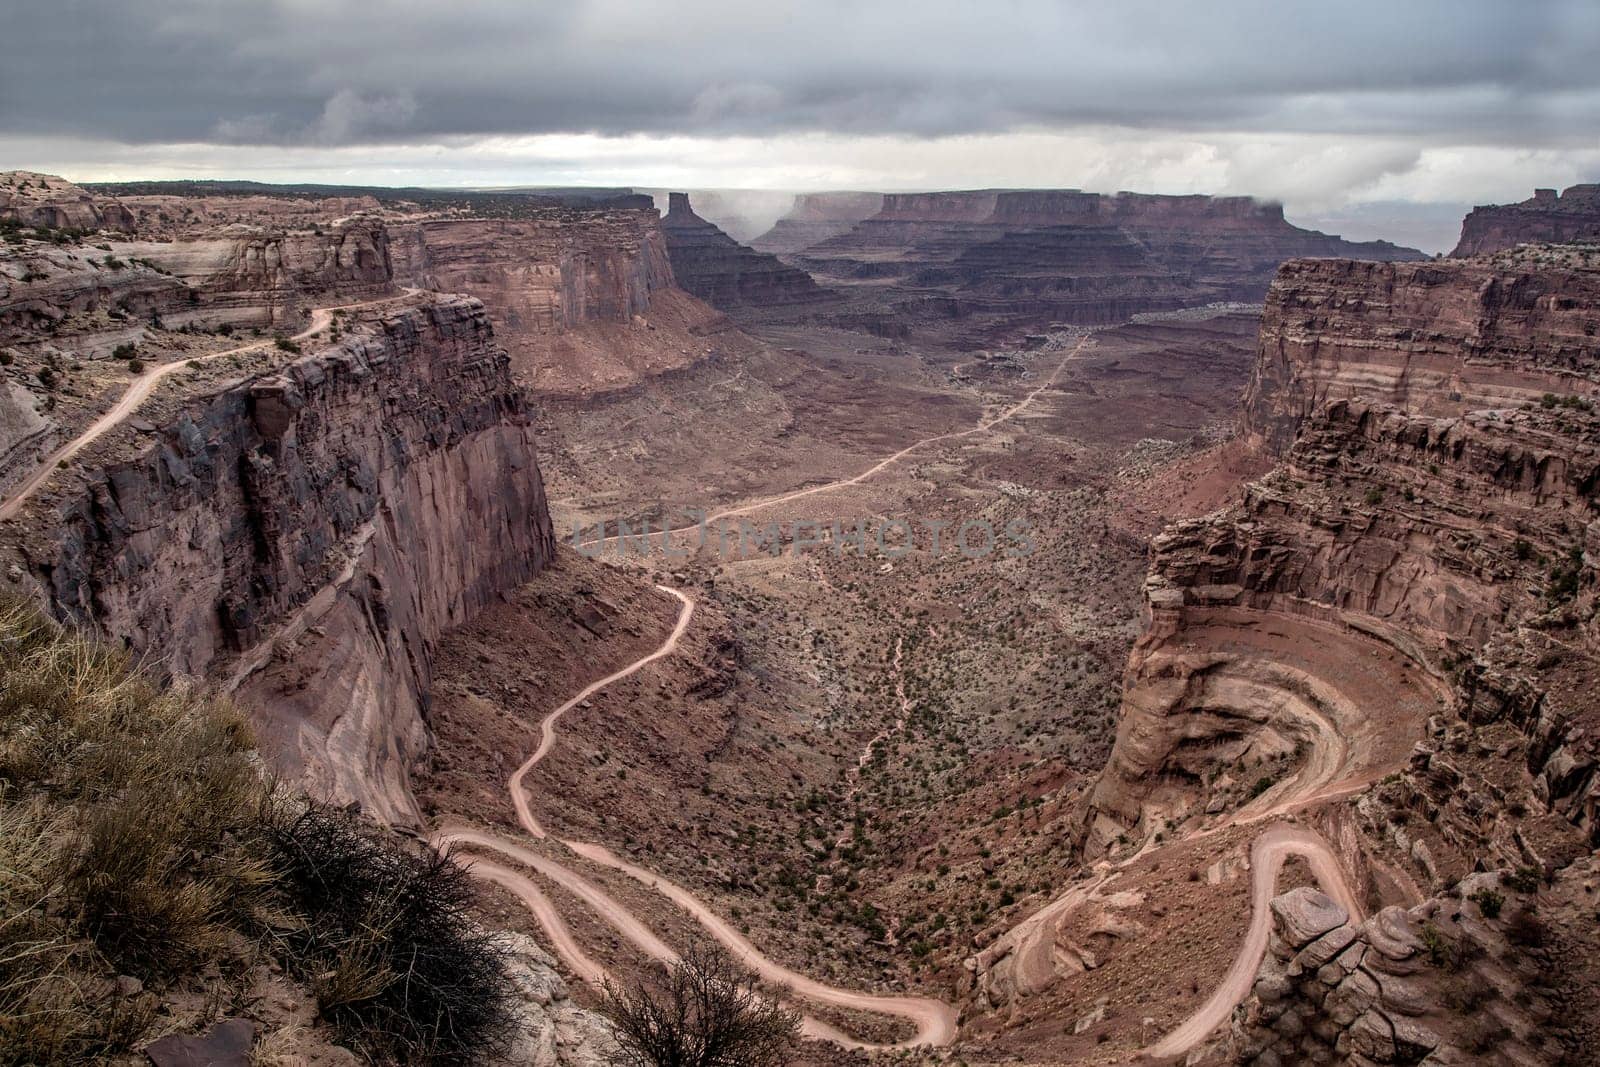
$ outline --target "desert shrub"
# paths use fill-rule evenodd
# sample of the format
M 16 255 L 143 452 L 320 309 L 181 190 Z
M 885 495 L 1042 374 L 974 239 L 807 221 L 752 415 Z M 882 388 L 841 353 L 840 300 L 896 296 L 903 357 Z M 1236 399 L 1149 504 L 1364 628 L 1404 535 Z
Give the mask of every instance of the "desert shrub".
M 1537 892 L 1540 887 L 1542 879 L 1539 869 L 1532 866 L 1523 866 L 1510 874 L 1506 875 L 1503 880 L 1508 887 L 1517 892 L 1526 894 Z
M 619 1048 L 613 1061 L 622 1067 L 779 1067 L 790 1062 L 790 1053 L 799 1029 L 799 1017 L 760 989 L 757 979 L 718 947 L 701 944 L 692 946 L 677 963 L 624 990 L 608 983 L 603 1009 L 616 1025 Z
M 136 375 L 140 374 L 144 371 L 146 366 L 143 361 L 137 358 L 128 359 L 127 366 L 129 372 Z
M 298 354 L 301 350 L 299 345 L 295 342 L 287 337 L 280 336 L 275 339 L 275 345 L 279 350 L 293 354 Z
M 467 907 L 474 893 L 464 869 L 432 851 L 408 851 L 342 810 L 314 805 L 294 814 L 279 814 L 271 830 L 272 862 L 295 910 L 306 918 L 304 926 L 286 937 L 298 969 L 310 979 L 324 1014 L 351 1044 L 373 1056 L 408 1062 L 477 1062 L 484 1054 L 504 1046 L 511 1033 L 513 988 L 508 976 L 504 943 L 476 926 Z
M 0 1065 L 99 1061 L 132 1045 L 153 1019 L 156 999 L 150 996 L 105 1002 L 76 977 L 97 962 L 93 949 L 71 935 L 51 906 L 59 896 L 53 841 L 70 831 L 62 819 L 36 800 L 25 803 L 7 803 L 8 797 L 0 795 L 0 946 Z
M 129 360 L 134 358 L 137 353 L 137 345 L 132 342 L 126 342 L 116 346 L 112 351 L 113 358 L 121 360 Z
M 102 1062 L 136 1046 L 148 1027 L 159 996 L 118 996 L 112 978 L 125 973 L 159 985 L 214 965 L 226 976 L 246 973 L 237 963 L 270 954 L 312 985 L 324 1015 L 369 1056 L 409 1062 L 474 1061 L 509 1031 L 508 980 L 499 946 L 469 921 L 465 874 L 445 858 L 414 850 L 349 814 L 312 807 L 263 780 L 245 721 L 228 706 L 191 689 L 161 686 L 119 651 L 61 628 L 29 606 L 0 603 L 0 1064 Z
M 1477 905 L 1482 915 L 1487 919 L 1494 919 L 1498 917 L 1504 904 L 1504 895 L 1490 887 L 1483 887 L 1470 894 L 1469 899 Z
M 124 654 L 62 631 L 24 606 L 0 610 L 0 675 L 0 786 L 15 795 L 39 796 L 71 811 L 70 831 L 59 837 L 56 859 L 61 906 L 112 964 L 149 973 L 189 967 L 220 957 L 227 929 L 251 922 L 263 899 L 267 873 L 248 845 L 266 790 L 250 758 L 250 733 L 237 713 L 181 690 L 162 690 L 131 666 Z

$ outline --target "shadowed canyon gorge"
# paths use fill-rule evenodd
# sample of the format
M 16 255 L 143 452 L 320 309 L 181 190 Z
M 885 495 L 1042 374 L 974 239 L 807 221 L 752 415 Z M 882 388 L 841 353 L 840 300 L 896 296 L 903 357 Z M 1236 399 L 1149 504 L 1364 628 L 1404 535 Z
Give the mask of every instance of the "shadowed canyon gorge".
M 236 705 L 272 779 L 428 859 L 442 849 L 467 869 L 461 913 L 491 932 L 515 988 L 512 1037 L 474 1062 L 582 1065 L 619 1062 L 606 982 L 635 982 L 704 944 L 719 944 L 799 1016 L 787 1063 L 1581 1064 L 1596 1042 L 1600 770 L 1600 201 L 1591 185 L 1472 211 L 1449 258 L 1302 229 L 1262 198 L 1047 190 L 807 193 L 748 245 L 694 211 L 694 190 L 656 201 L 631 189 L 463 191 L 174 182 L 85 184 L 14 170 L 0 175 L 0 568 L 9 597 L 132 656 L 155 685 Z M 386 1063 L 339 1028 L 339 983 L 258 960 L 208 974 L 146 974 L 115 956 L 105 996 L 150 1010 L 111 1062 Z M 155 1038 L 218 1042 L 244 1019 L 258 1060 L 165 1060 Z M 14 755 L 0 735 L 0 800 L 11 815 Z

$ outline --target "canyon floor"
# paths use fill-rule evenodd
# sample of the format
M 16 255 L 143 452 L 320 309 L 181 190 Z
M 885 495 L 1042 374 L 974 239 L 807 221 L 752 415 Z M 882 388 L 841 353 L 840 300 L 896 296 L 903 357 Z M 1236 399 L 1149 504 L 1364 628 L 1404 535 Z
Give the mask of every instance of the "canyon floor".
M 445 640 L 434 713 L 439 750 L 418 794 L 435 825 L 517 826 L 504 779 L 539 744 L 541 720 L 555 702 L 655 649 L 671 630 L 678 604 L 650 587 L 664 582 L 695 597 L 697 614 L 674 653 L 584 699 L 560 718 L 559 739 L 523 782 L 535 817 L 555 838 L 596 842 L 687 888 L 779 963 L 836 986 L 955 1000 L 973 951 L 1055 896 L 1074 875 L 1066 816 L 1109 752 L 1122 668 L 1136 631 L 1148 535 L 1169 519 L 1212 510 L 1262 464 L 1229 438 L 1258 323 L 1251 309 L 1217 308 L 1095 331 L 1062 330 L 980 353 L 900 343 L 829 328 L 757 327 L 737 353 L 607 399 L 547 406 L 540 439 L 561 551 L 550 573 Z M 1192 968 L 1156 967 L 1138 995 L 1151 1003 L 1130 1026 L 1108 1027 L 1123 1055 L 1177 1015 L 1243 925 L 1243 886 L 1234 912 L 1208 901 L 1203 923 L 1172 922 L 1168 936 L 1196 939 Z M 680 909 L 631 879 L 549 843 L 523 842 L 573 866 L 676 944 L 698 932 Z M 963 1040 L 963 1054 L 1051 1056 L 1107 1037 L 1006 1026 L 1003 1038 L 981 1021 Z M 564 910 L 602 966 L 625 973 L 647 955 L 581 907 Z M 618 542 L 616 520 L 678 530 L 675 557 Z M 905 1022 L 847 1014 L 829 1019 L 865 1041 L 908 1038 Z M 732 512 L 708 525 L 725 543 L 698 547 L 697 516 Z M 911 525 L 914 550 L 892 526 L 880 551 L 875 533 L 897 519 Z M 777 555 L 753 533 L 773 522 L 784 532 Z M 862 522 L 871 530 L 863 547 L 833 540 Z

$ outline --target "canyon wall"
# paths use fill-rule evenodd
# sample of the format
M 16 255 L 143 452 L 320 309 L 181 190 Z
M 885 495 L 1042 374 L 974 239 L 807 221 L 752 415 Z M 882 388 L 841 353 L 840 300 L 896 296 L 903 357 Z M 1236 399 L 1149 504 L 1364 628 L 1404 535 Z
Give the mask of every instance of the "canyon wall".
M 457 297 L 428 299 L 281 367 L 185 402 L 177 416 L 141 436 L 126 457 L 82 471 L 81 490 L 65 495 L 26 552 L 56 614 L 94 626 L 178 674 L 218 679 L 252 711 L 265 750 L 319 795 L 360 804 L 379 819 L 416 821 L 407 783 L 409 768 L 427 747 L 426 702 L 433 647 L 444 629 L 464 622 L 493 598 L 531 578 L 551 558 L 553 543 L 527 407 L 481 302 Z
M 368 216 L 341 218 L 302 232 L 232 225 L 211 232 L 163 240 L 130 240 L 110 245 L 114 257 L 136 263 L 182 283 L 195 296 L 161 313 L 168 325 L 228 323 L 267 326 L 300 321 L 307 306 L 366 301 L 389 291 L 393 277 L 388 230 L 382 220 Z
M 1418 259 L 1421 253 L 1384 242 L 1355 243 L 1294 226 L 1284 219 L 1281 206 L 1244 197 L 1164 196 L 1125 193 L 1109 196 L 1072 190 L 982 190 L 976 191 L 885 195 L 882 209 L 847 232 L 812 245 L 792 258 L 818 277 L 872 283 L 906 295 L 939 290 L 949 296 L 954 317 L 986 316 L 1018 322 L 1114 323 L 1139 313 L 1221 302 L 1260 301 L 1279 264 L 1295 256 L 1354 256 L 1383 260 Z
M 775 222 L 771 228 L 750 242 L 750 247 L 760 252 L 781 256 L 802 251 L 830 238 L 849 232 L 857 223 L 879 212 L 883 205 L 883 194 L 864 192 L 828 192 L 797 195 L 790 210 Z
M 57 176 L 25 171 L 0 172 L 0 220 L 24 226 L 63 230 L 131 229 L 135 226 L 134 214 L 115 198 L 99 197 Z
M 778 307 L 815 303 L 828 297 L 805 272 L 785 264 L 774 256 L 745 247 L 693 212 L 687 194 L 673 192 L 669 199 L 669 210 L 662 223 L 674 276 L 683 288 L 717 309 L 724 310 L 747 307 Z
M 489 307 L 518 379 L 543 395 L 586 395 L 632 387 L 642 380 L 687 366 L 707 356 L 710 338 L 730 328 L 722 316 L 677 286 L 659 217 L 653 208 L 568 208 L 540 207 L 508 219 L 433 219 L 393 224 L 392 252 L 397 278 L 408 285 L 476 295 Z
M 1250 486 L 1233 508 L 1172 527 L 1154 541 L 1146 625 L 1126 672 L 1123 714 L 1113 755 L 1090 799 L 1084 824 L 1091 851 L 1131 829 L 1185 817 L 1207 800 L 1207 774 L 1285 746 L 1281 712 L 1300 699 L 1321 719 L 1335 722 L 1351 756 L 1374 768 L 1403 765 L 1409 745 L 1432 715 L 1514 722 L 1526 738 L 1528 767 L 1544 799 L 1581 827 L 1593 827 L 1595 753 L 1582 723 L 1595 716 L 1576 685 L 1558 699 L 1554 664 L 1571 659 L 1566 671 L 1588 672 L 1600 642 L 1590 599 L 1600 537 L 1600 419 L 1595 413 L 1600 271 L 1567 267 L 1528 267 L 1498 259 L 1417 264 L 1304 261 L 1284 265 L 1265 311 L 1257 368 L 1246 399 L 1248 429 L 1283 455 L 1278 470 Z M 1264 700 L 1270 687 L 1248 688 L 1298 656 L 1295 697 Z M 1572 629 L 1558 657 L 1529 652 L 1530 632 Z M 1305 630 L 1296 652 L 1275 647 L 1276 634 Z
M 1600 299 L 1600 272 L 1580 267 L 1551 267 L 1501 258 L 1457 262 L 1382 263 L 1335 260 L 1301 260 L 1286 264 L 1273 282 L 1263 314 L 1260 356 L 1245 399 L 1245 427 L 1275 452 L 1288 448 L 1301 421 L 1333 399 L 1364 397 L 1431 414 L 1458 414 L 1474 408 L 1516 406 L 1549 394 L 1600 395 L 1600 349 L 1595 308 Z
M 1573 185 L 1558 195 L 1555 189 L 1537 189 L 1533 197 L 1517 204 L 1478 206 L 1464 218 L 1460 240 L 1452 255 L 1456 257 L 1474 256 L 1512 248 L 1529 243 L 1600 242 L 1600 184 Z
M 1298 700 L 1338 727 L 1338 734 L 1373 768 L 1401 763 L 1429 717 L 1461 702 L 1440 665 L 1478 655 L 1506 628 L 1543 607 L 1550 561 L 1566 560 L 1599 518 L 1600 446 L 1575 428 L 1595 422 L 1591 414 L 1543 409 L 1436 418 L 1358 401 L 1336 401 L 1304 427 L 1280 469 L 1249 487 L 1235 508 L 1171 527 L 1157 539 L 1146 590 L 1149 618 L 1126 671 L 1122 717 L 1112 757 L 1093 791 L 1087 822 L 1094 851 L 1137 825 L 1184 818 L 1208 798 L 1203 783 L 1208 771 L 1285 746 L 1263 740 L 1275 730 L 1294 743 L 1311 737 L 1278 717 Z

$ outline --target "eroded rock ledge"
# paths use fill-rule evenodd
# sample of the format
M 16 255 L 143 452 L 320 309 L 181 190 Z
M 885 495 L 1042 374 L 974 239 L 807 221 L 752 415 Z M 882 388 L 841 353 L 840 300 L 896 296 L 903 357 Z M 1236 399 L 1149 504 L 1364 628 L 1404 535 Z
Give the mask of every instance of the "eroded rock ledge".
M 444 629 L 463 622 L 495 596 L 531 578 L 551 558 L 553 540 L 525 397 L 510 377 L 508 356 L 495 345 L 484 305 L 473 299 L 443 296 L 381 318 L 372 329 L 296 359 L 274 374 L 239 381 L 190 402 L 133 457 L 87 473 L 84 490 L 62 501 L 53 534 L 28 560 L 58 614 L 91 624 L 181 674 L 218 679 L 252 709 L 265 749 L 322 795 L 361 804 L 379 818 L 408 822 L 416 816 L 406 783 L 409 766 L 427 748 L 426 699 L 433 646 Z
M 1391 404 L 1419 414 L 1459 415 L 1473 409 L 1520 406 L 1547 393 L 1600 395 L 1600 348 L 1595 339 L 1600 292 L 1600 271 L 1542 266 L 1533 260 L 1388 263 L 1323 259 L 1286 262 L 1271 285 L 1263 314 L 1259 359 L 1245 398 L 1246 429 L 1280 455 L 1290 447 L 1301 423 L 1333 400 L 1356 398 Z

